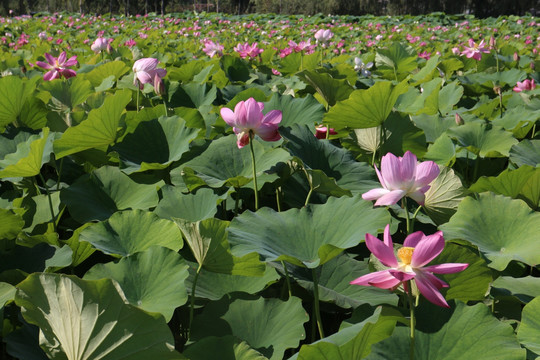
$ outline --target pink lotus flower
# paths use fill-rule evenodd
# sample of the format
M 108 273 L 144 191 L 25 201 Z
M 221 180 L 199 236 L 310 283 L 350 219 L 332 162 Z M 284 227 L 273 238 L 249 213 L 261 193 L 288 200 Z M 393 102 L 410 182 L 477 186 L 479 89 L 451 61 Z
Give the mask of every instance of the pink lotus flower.
M 316 127 L 316 131 L 315 136 L 317 139 L 326 139 L 327 127 L 321 125 Z M 335 135 L 338 133 L 332 128 L 331 127 L 329 131 L 330 135 Z
M 133 66 L 133 70 L 135 74 L 134 81 L 134 85 L 136 85 L 138 79 L 140 89 L 143 89 L 145 83 L 154 84 L 156 75 L 161 79 L 166 75 L 167 71 L 161 68 L 157 68 L 159 61 L 154 58 L 143 58 L 136 61 Z
M 469 42 L 469 47 L 464 47 L 464 49 L 461 53 L 462 57 L 464 54 L 468 58 L 472 58 L 479 61 L 481 60 L 482 53 L 487 53 L 491 52 L 485 47 L 485 43 L 483 39 L 479 44 L 475 43 L 473 39 L 469 39 L 468 44 Z
M 234 46 L 234 50 L 240 54 L 241 58 L 245 58 L 247 57 L 251 58 L 255 58 L 261 53 L 265 50 L 258 48 L 258 44 L 259 43 L 255 42 L 251 45 L 250 46 L 247 42 L 243 44 L 239 43 L 235 48 Z
M 210 40 L 208 40 L 204 42 L 204 47 L 202 50 L 210 57 L 212 57 L 216 55 L 222 56 L 223 54 L 224 46 L 218 43 L 216 43 Z
M 362 195 L 362 199 L 370 201 L 376 199 L 375 206 L 388 205 L 396 204 L 401 199 L 407 196 L 415 200 L 418 204 L 423 205 L 425 200 L 425 192 L 430 188 L 429 184 L 439 175 L 440 170 L 437 164 L 431 161 L 427 161 L 422 163 L 418 163 L 416 156 L 407 150 L 403 157 L 397 157 L 390 153 L 386 154 L 381 161 L 381 172 L 375 165 L 375 169 L 380 182 L 383 187 L 370 190 Z
M 521 82 L 517 82 L 516 86 L 513 88 L 514 92 L 519 92 L 524 91 L 531 90 L 535 89 L 536 85 L 534 79 L 531 80 L 527 79 Z
M 254 98 L 250 98 L 245 101 L 240 101 L 235 107 L 234 112 L 230 109 L 225 107 L 220 110 L 221 116 L 227 124 L 233 127 L 233 131 L 237 136 L 237 144 L 240 149 L 249 143 L 251 138 L 256 134 L 266 141 L 278 141 L 281 137 L 278 131 L 279 124 L 282 119 L 282 112 L 278 110 L 273 110 L 263 115 L 264 104 L 255 100 Z
M 323 30 L 325 29 L 321 29 L 317 31 L 314 36 L 317 41 L 317 42 L 321 42 L 325 43 L 329 41 L 333 36 L 334 34 L 329 29 Z
M 112 38 L 108 38 L 98 37 L 93 43 L 91 46 L 91 50 L 97 53 L 102 52 L 100 51 L 106 50 L 109 54 L 111 50 L 112 49 L 110 44 L 113 40 Z
M 40 61 L 36 61 L 35 65 L 36 65 L 44 69 L 50 70 L 44 74 L 44 81 L 50 81 L 61 77 L 70 78 L 76 76 L 76 72 L 71 69 L 67 69 L 67 67 L 74 66 L 78 64 L 77 60 L 77 56 L 73 56 L 68 59 L 65 50 L 56 58 L 46 52 L 44 55 L 47 61 L 47 63 Z
M 407 236 L 402 247 L 397 252 L 398 261 L 394 253 L 393 244 L 390 234 L 390 226 L 386 225 L 384 232 L 384 242 L 369 234 L 366 234 L 366 244 L 368 248 L 388 269 L 364 275 L 350 282 L 352 285 L 373 286 L 384 289 L 394 289 L 406 281 L 413 280 L 421 294 L 428 300 L 438 306 L 450 307 L 438 289 L 449 286 L 445 282 L 437 278 L 434 274 L 448 274 L 463 271 L 469 266 L 465 263 L 449 263 L 425 266 L 442 252 L 445 242 L 441 231 L 427 236 L 419 230 Z M 404 283 L 405 292 L 412 291 Z

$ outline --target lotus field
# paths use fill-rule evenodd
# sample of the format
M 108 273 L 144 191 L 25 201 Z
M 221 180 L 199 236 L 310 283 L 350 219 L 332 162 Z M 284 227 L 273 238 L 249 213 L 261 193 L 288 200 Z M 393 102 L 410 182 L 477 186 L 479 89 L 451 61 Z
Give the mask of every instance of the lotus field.
M 540 18 L 513 16 L 480 20 L 473 17 L 436 14 L 420 17 L 310 17 L 267 15 L 236 16 L 187 13 L 164 16 L 98 16 L 62 14 L 0 18 L 0 269 L 1 359 L 48 359 L 88 360 L 149 359 L 233 360 L 402 359 L 536 359 L 540 357 L 540 129 L 536 125 L 540 118 Z

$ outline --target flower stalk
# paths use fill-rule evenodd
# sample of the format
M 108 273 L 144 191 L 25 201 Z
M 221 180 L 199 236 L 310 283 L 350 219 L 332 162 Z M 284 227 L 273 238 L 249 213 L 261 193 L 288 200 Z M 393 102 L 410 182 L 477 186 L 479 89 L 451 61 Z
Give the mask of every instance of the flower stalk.
M 256 172 L 256 163 L 255 156 L 252 139 L 254 138 L 254 134 L 252 130 L 250 130 L 249 132 L 250 142 L 249 140 L 251 154 L 253 173 L 254 188 L 255 198 L 255 211 L 257 211 L 259 207 L 258 194 L 258 188 Z

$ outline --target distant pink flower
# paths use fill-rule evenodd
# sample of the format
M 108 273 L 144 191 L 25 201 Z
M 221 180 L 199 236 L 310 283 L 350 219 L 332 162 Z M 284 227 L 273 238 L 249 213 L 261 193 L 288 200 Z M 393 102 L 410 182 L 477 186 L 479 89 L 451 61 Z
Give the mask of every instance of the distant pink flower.
M 438 306 L 450 307 L 439 290 L 444 287 L 449 287 L 446 283 L 438 278 L 433 274 L 448 274 L 463 271 L 469 266 L 465 263 L 449 263 L 425 266 L 440 254 L 444 248 L 445 242 L 441 231 L 427 237 L 421 230 L 410 234 L 405 240 L 403 246 L 397 252 L 398 261 L 394 253 L 393 244 L 390 234 L 390 227 L 388 224 L 384 231 L 384 242 L 367 233 L 365 241 L 368 248 L 388 269 L 379 271 L 362 276 L 350 282 L 351 285 L 373 286 L 384 289 L 394 289 L 403 283 L 406 293 L 411 291 L 405 282 L 413 279 L 421 294 L 429 301 Z
M 136 61 L 133 66 L 133 70 L 135 74 L 134 81 L 134 85 L 137 84 L 137 79 L 139 82 L 139 87 L 142 89 L 146 83 L 154 84 L 156 75 L 161 79 L 166 75 L 167 71 L 161 68 L 157 68 L 158 63 L 159 65 L 159 60 L 154 58 L 143 58 Z
M 521 82 L 517 82 L 516 86 L 513 88 L 514 92 L 519 92 L 531 90 L 534 90 L 536 86 L 534 79 L 531 80 L 527 79 Z
M 251 45 L 247 42 L 243 44 L 239 43 L 234 49 L 243 58 L 249 57 L 250 58 L 255 58 L 264 51 L 263 49 L 259 48 L 258 49 L 258 44 L 259 43 L 255 42 Z
M 136 45 L 136 44 L 135 40 L 131 39 L 127 40 L 124 44 L 124 45 L 129 47 L 130 48 Z
M 100 51 L 106 50 L 109 54 L 111 50 L 111 43 L 113 40 L 112 38 L 108 38 L 98 37 L 92 44 L 90 49 L 96 53 L 102 52 Z
M 478 44 L 475 43 L 473 39 L 469 39 L 468 44 L 469 42 L 469 47 L 464 47 L 464 49 L 461 53 L 462 57 L 464 54 L 468 58 L 472 58 L 476 60 L 480 61 L 482 56 L 482 53 L 489 53 L 490 51 L 485 46 L 485 41 L 483 40 Z
M 312 53 L 316 45 L 312 45 L 310 41 L 312 40 L 308 39 L 308 41 L 300 41 L 297 45 L 297 43 L 291 40 L 287 43 L 292 51 L 297 52 L 302 52 L 302 51 L 308 54 Z
M 317 126 L 316 129 L 315 137 L 319 139 L 326 139 L 326 135 L 328 130 L 327 127 L 320 125 L 321 126 Z M 338 133 L 332 128 L 331 127 L 329 131 L 330 135 L 335 135 Z
M 67 67 L 74 66 L 78 64 L 77 60 L 77 56 L 73 56 L 68 59 L 65 50 L 56 58 L 46 52 L 44 55 L 47 61 L 47 63 L 40 61 L 36 61 L 35 65 L 36 65 L 44 69 L 50 70 L 44 74 L 44 81 L 50 81 L 61 77 L 70 78 L 76 76 L 76 72 L 71 69 L 67 69 Z
M 404 197 L 409 197 L 416 201 L 418 204 L 423 205 L 425 200 L 425 192 L 430 188 L 430 184 L 439 174 L 440 170 L 437 164 L 432 161 L 427 161 L 420 163 L 417 162 L 417 157 L 408 150 L 403 157 L 397 157 L 390 153 L 386 154 L 381 161 L 381 172 L 375 165 L 375 169 L 380 182 L 383 187 L 370 190 L 362 195 L 362 199 L 370 201 L 376 199 L 375 206 L 387 205 L 391 205 L 395 204 Z
M 321 29 L 317 31 L 314 36 L 317 41 L 318 42 L 327 43 L 334 35 L 330 29 Z
M 234 132 L 237 136 L 237 146 L 241 148 L 248 144 L 253 136 L 257 135 L 266 141 L 278 141 L 281 137 L 278 131 L 279 124 L 282 119 L 282 112 L 278 110 L 273 110 L 263 115 L 264 104 L 255 100 L 254 98 L 250 98 L 245 101 L 241 101 L 235 106 L 234 113 L 231 109 L 223 107 L 220 111 L 220 113 L 225 122 L 232 127 Z
M 204 42 L 204 47 L 202 50 L 210 57 L 212 57 L 216 55 L 221 56 L 223 55 L 224 46 L 218 43 L 216 43 L 210 40 L 208 40 Z

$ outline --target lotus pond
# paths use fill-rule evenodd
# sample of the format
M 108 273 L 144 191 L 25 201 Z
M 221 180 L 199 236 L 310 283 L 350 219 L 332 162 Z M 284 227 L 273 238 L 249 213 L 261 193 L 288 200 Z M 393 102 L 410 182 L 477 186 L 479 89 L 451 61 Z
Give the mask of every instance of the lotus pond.
M 310 17 L 266 15 L 238 16 L 187 13 L 164 16 L 115 17 L 62 14 L 0 18 L 0 261 L 1 359 L 194 359 L 311 359 L 536 359 L 540 357 L 540 132 L 535 124 L 540 120 L 540 18 L 511 16 L 491 19 L 435 14 L 422 17 Z

